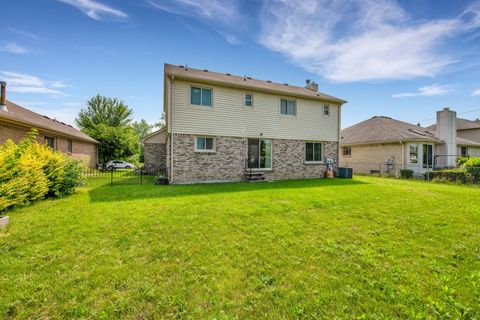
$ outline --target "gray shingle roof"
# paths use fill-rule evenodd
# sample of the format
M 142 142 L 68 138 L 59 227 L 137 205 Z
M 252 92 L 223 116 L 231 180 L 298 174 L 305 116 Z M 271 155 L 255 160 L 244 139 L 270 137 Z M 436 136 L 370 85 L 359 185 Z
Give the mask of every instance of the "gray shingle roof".
M 296 86 L 268 81 L 254 79 L 250 77 L 245 77 L 237 76 L 226 73 L 221 73 L 187 67 L 165 64 L 164 67 L 164 71 L 166 75 L 173 75 L 180 78 L 188 79 L 233 86 L 254 90 L 286 94 L 311 99 L 334 102 L 342 104 L 347 102 L 346 101 L 327 94 L 313 91 L 300 86 Z
M 376 116 L 364 121 L 349 127 L 341 131 L 341 144 L 351 145 L 358 144 L 381 143 L 388 142 L 411 141 L 417 140 L 438 143 L 443 143 L 443 141 L 436 137 L 436 132 L 428 128 L 421 127 L 405 122 L 382 116 Z M 469 140 L 457 137 L 457 144 L 460 145 L 480 147 L 480 144 Z
M 59 134 L 78 139 L 94 143 L 98 143 L 99 142 L 79 130 L 65 123 L 47 117 L 29 110 L 7 100 L 6 103 L 8 111 L 0 110 L 0 119 L 4 119 L 25 124 L 29 126 L 54 132 Z
M 419 140 L 437 142 L 441 142 L 441 140 L 435 137 L 435 133 L 421 127 L 387 117 L 380 116 L 376 116 L 364 121 L 349 127 L 341 131 L 341 144 L 348 144 L 379 143 L 383 142 Z
M 468 119 L 457 118 L 456 124 L 457 126 L 457 130 L 463 130 L 476 129 L 480 129 L 480 122 L 468 120 Z M 432 130 L 436 130 L 436 124 L 433 124 L 425 128 Z

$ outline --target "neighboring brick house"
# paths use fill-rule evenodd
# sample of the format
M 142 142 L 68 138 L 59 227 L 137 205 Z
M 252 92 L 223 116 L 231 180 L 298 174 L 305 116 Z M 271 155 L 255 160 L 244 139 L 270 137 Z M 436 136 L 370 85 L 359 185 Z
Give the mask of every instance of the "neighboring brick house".
M 318 92 L 318 85 L 308 82 L 306 87 L 294 86 L 232 75 L 166 64 L 164 72 L 164 111 L 166 122 L 166 127 L 144 139 L 145 149 L 145 162 L 150 165 L 165 166 L 170 183 L 181 183 L 238 181 L 255 178 L 268 180 L 281 179 L 319 178 L 324 176 L 327 162 L 337 162 L 340 126 L 341 107 L 346 101 Z
M 68 155 L 72 158 L 80 160 L 86 165 L 91 167 L 95 167 L 97 163 L 97 146 L 98 142 L 89 136 L 67 124 L 47 117 L 31 111 L 13 103 L 5 99 L 5 85 L 3 82 L 0 104 L 0 143 L 5 142 L 8 138 L 17 143 L 29 134 L 28 133 L 33 127 L 38 130 L 37 142 L 44 143 L 59 151 Z
M 148 172 L 155 173 L 161 173 L 166 174 L 167 169 L 167 165 L 166 161 L 167 157 L 167 131 L 165 127 L 148 135 L 142 138 L 140 142 L 144 144 L 144 167 Z
M 480 143 L 457 136 L 456 125 L 456 113 L 446 108 L 437 113 L 437 131 L 400 121 L 387 117 L 377 116 L 342 130 L 341 135 L 341 142 L 340 165 L 352 167 L 354 172 L 367 174 L 371 173 L 384 172 L 390 169 L 394 172 L 400 169 L 412 169 L 416 176 L 434 168 L 454 167 L 459 156 L 480 156 Z M 465 149 L 469 151 L 465 155 L 460 152 Z

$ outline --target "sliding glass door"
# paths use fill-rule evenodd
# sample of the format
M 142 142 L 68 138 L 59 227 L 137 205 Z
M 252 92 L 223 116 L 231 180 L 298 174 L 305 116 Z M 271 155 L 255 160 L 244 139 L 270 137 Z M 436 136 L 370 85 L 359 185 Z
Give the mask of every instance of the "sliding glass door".
M 426 168 L 433 168 L 433 145 L 431 144 L 423 144 L 423 167 Z
M 263 139 L 248 139 L 248 157 L 247 155 L 248 168 L 255 169 L 272 169 L 272 144 L 271 140 Z

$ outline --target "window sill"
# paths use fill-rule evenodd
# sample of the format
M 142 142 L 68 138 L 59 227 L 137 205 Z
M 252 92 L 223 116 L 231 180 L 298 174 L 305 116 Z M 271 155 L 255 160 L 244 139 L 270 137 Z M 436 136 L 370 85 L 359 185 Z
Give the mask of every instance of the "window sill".
M 197 153 L 202 154 L 214 154 L 217 152 L 214 150 L 196 150 L 193 152 Z
M 213 110 L 213 106 L 209 106 L 201 105 L 190 104 L 190 107 L 193 108 L 208 110 Z
M 325 163 L 322 161 L 305 161 L 304 164 L 307 165 L 321 165 L 319 164 L 323 165 Z
M 249 168 L 247 169 L 248 171 L 251 170 L 253 172 L 268 172 L 273 171 L 273 168 Z

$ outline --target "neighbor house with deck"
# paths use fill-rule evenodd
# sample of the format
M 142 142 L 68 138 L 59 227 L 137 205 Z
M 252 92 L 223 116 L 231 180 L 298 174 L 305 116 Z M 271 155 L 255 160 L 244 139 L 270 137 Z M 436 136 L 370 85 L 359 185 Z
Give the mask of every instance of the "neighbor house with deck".
M 459 156 L 480 156 L 480 143 L 461 137 L 457 133 L 457 126 L 458 120 L 454 111 L 446 108 L 437 112 L 437 121 L 435 126 L 427 128 L 383 116 L 376 116 L 342 130 L 341 135 L 341 141 L 340 166 L 352 167 L 354 172 L 368 174 L 388 171 L 394 173 L 401 169 L 411 169 L 418 176 L 429 170 L 436 168 L 454 167 Z
M 18 105 L 6 99 L 6 82 L 0 82 L 1 87 L 0 102 L 0 144 L 10 139 L 17 143 L 24 138 L 28 136 L 29 131 L 35 128 L 38 132 L 37 141 L 61 152 L 74 159 L 81 160 L 86 166 L 93 167 L 97 166 L 97 148 L 98 142 L 86 134 L 68 124 L 62 122 L 34 112 Z
M 165 64 L 164 75 L 164 102 L 165 127 L 142 139 L 145 146 L 145 163 L 148 170 L 164 170 L 171 183 L 217 182 L 226 181 L 291 179 L 324 177 L 327 163 L 337 163 L 340 131 L 341 107 L 346 101 L 318 91 L 318 85 L 308 80 L 305 87 L 254 79 L 247 76 L 235 76 L 228 73 L 221 73 L 181 66 Z

